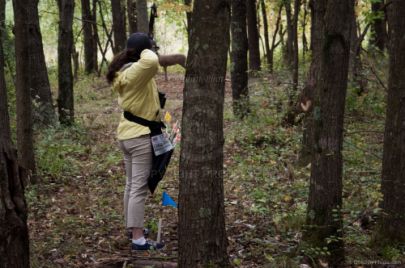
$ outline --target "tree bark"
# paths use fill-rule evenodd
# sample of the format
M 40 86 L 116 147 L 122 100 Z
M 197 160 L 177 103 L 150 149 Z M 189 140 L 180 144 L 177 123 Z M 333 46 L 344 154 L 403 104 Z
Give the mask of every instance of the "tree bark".
M 5 18 L 6 18 L 5 14 L 6 0 L 0 0 L 0 126 L 2 126 L 2 131 L 0 131 L 0 140 L 11 140 L 11 133 L 9 121 L 8 103 L 7 96 L 6 84 L 4 71 L 5 61 L 5 57 L 3 49 L 3 45 L 5 33 L 4 31 L 5 27 Z
M 179 208 L 179 268 L 200 267 L 229 267 L 230 265 L 227 255 L 227 238 L 225 229 L 223 175 L 223 146 L 224 142 L 223 125 L 224 93 L 227 58 L 227 53 L 229 48 L 230 0 L 202 0 L 194 2 L 194 8 L 192 13 L 188 13 L 189 45 L 184 93 L 182 140 L 181 145 L 180 169 Z
M 258 25 L 257 21 L 256 6 L 256 0 L 246 0 L 247 16 L 248 37 L 249 55 L 249 66 L 251 70 L 255 71 L 259 71 L 261 68 L 260 56 L 259 39 Z
M 287 40 L 285 49 L 284 54 L 284 60 L 286 65 L 290 68 L 292 68 L 293 62 L 293 57 L 294 51 L 293 53 L 294 47 L 294 29 L 292 16 L 291 0 L 284 1 L 284 2 L 286 14 L 287 28 Z
M 26 7 L 32 7 L 32 0 L 13 0 L 14 19 L 15 45 L 16 69 L 16 95 L 17 117 L 17 134 L 18 156 L 18 163 L 23 167 L 23 171 L 20 175 L 22 180 L 27 183 L 31 176 L 32 182 L 35 182 L 35 177 L 36 170 L 33 140 L 32 105 L 30 92 L 35 69 L 32 63 L 31 57 L 32 41 L 28 40 L 33 37 L 30 33 L 35 32 L 37 28 L 28 18 L 34 17 L 35 9 Z
M 320 71 L 319 76 L 317 76 L 314 109 L 314 147 L 311 169 L 310 190 L 308 204 L 307 227 L 304 233 L 303 241 L 310 247 L 327 247 L 330 255 L 325 257 L 330 267 L 338 267 L 344 260 L 344 254 L 342 236 L 342 217 L 341 213 L 342 201 L 342 158 L 343 128 L 345 104 L 348 76 L 350 45 L 350 37 L 351 19 L 354 14 L 354 5 L 353 0 L 341 0 L 337 1 L 327 0 L 316 1 L 325 11 L 322 20 L 322 33 L 324 37 L 321 44 Z M 328 243 L 328 238 L 336 237 Z
M 30 52 L 29 55 L 31 74 L 36 74 L 31 76 L 30 84 L 32 101 L 34 101 L 33 118 L 35 123 L 41 123 L 47 125 L 52 125 L 56 119 L 56 114 L 53 105 L 52 97 L 45 59 L 39 22 L 38 9 L 38 0 L 33 0 L 27 3 L 29 4 L 28 8 L 32 10 L 29 13 L 30 17 L 25 18 L 30 24 L 29 38 L 27 40 L 29 43 L 29 48 Z
M 4 74 L 4 56 L 3 47 L 5 12 L 5 0 L 0 0 L 0 124 L 3 128 L 0 132 L 0 261 L 0 267 L 29 267 L 29 244 L 27 222 L 27 211 L 22 181 L 18 173 L 19 169 L 17 162 L 17 155 L 16 151 L 13 147 L 11 137 L 6 85 Z M 25 3 L 18 3 L 14 2 L 15 9 L 20 9 Z M 18 26 L 18 33 L 21 31 L 21 21 L 15 25 Z M 30 96 L 27 94 L 28 104 Z M 22 18 L 17 16 L 18 19 Z
M 311 12 L 311 42 L 312 58 L 305 86 L 302 91 L 298 105 L 299 105 L 298 109 L 306 113 L 303 124 L 303 134 L 302 145 L 299 156 L 299 161 L 301 165 L 306 165 L 311 162 L 312 151 L 314 146 L 313 135 L 313 116 L 312 112 L 316 83 L 318 79 L 317 76 L 319 74 L 322 49 L 323 37 L 322 26 L 325 13 L 325 7 L 316 0 L 310 0 L 309 5 Z M 307 111 L 303 111 L 301 107 L 301 103 L 309 107 Z
M 263 21 L 265 45 L 266 54 L 267 64 L 269 65 L 271 60 L 270 58 L 271 56 L 269 36 L 268 21 L 267 16 L 266 5 L 264 0 L 260 0 L 262 13 Z
M 268 57 L 269 72 L 272 73 L 273 73 L 274 69 L 274 51 L 283 40 L 282 27 L 281 21 L 282 9 L 283 6 L 281 5 L 280 4 L 276 21 L 275 29 L 273 34 L 271 47 L 270 49 L 270 53 Z M 280 40 L 276 43 L 277 36 L 279 32 L 280 30 Z
M 404 143 L 405 131 L 404 125 L 405 119 L 405 20 L 402 18 L 405 13 L 405 2 L 400 0 L 392 0 L 392 4 L 388 6 L 388 19 L 390 39 L 389 50 L 390 59 L 389 64 L 389 71 L 388 94 L 383 158 L 382 175 L 382 192 L 384 196 L 382 204 L 383 214 L 378 235 L 381 239 L 392 244 L 405 242 L 405 231 L 403 227 L 405 224 L 404 212 L 405 208 L 405 201 L 403 197 L 405 193 L 405 141 Z
M 94 54 L 94 44 L 95 40 L 93 38 L 93 32 L 94 28 L 93 24 L 96 23 L 93 17 L 92 12 L 90 6 L 90 0 L 81 0 L 82 14 L 83 39 L 84 41 L 84 53 L 85 71 L 88 75 L 96 70 L 97 63 L 95 60 L 96 58 Z
M 148 12 L 147 5 L 147 0 L 136 0 L 137 21 L 137 27 L 139 32 L 142 32 L 148 34 L 149 28 Z
M 292 72 L 293 90 L 294 98 L 295 96 L 298 88 L 299 70 L 299 56 L 298 35 L 298 20 L 300 11 L 301 1 L 299 0 L 295 0 L 294 3 L 293 25 L 293 72 Z M 292 98 L 291 100 L 291 104 L 292 106 L 294 101 Z
M 127 0 L 127 15 L 128 19 L 129 33 L 134 33 L 138 31 L 137 28 L 137 15 L 136 0 Z
M 74 9 L 74 0 L 57 0 L 58 4 L 60 21 L 59 24 L 58 51 L 58 78 L 59 92 L 58 101 L 59 119 L 61 124 L 70 125 L 74 122 L 74 109 L 73 82 L 72 62 L 71 58 L 73 50 L 73 32 L 72 28 Z
M 231 29 L 232 39 L 232 47 L 231 58 L 232 62 L 231 75 L 233 106 L 234 113 L 237 117 L 242 118 L 246 116 L 249 112 L 248 74 L 248 63 L 247 58 L 248 48 L 248 44 L 246 26 L 246 0 L 231 0 L 232 4 Z M 266 47 L 269 47 L 267 35 Z
M 387 25 L 383 8 L 385 4 L 384 0 L 380 0 L 380 2 L 372 2 L 372 11 L 373 15 L 375 18 L 372 24 L 372 29 L 371 34 L 370 43 L 382 51 L 385 49 L 387 40 Z
M 358 29 L 358 25 L 356 16 L 355 14 L 352 18 L 351 39 L 349 67 L 349 77 L 352 82 L 358 87 L 357 91 L 358 95 L 362 95 L 366 90 L 366 83 L 362 76 L 363 67 L 361 59 L 361 54 L 362 42 L 365 37 L 359 36 Z
M 11 140 L 6 138 L 2 135 L 0 138 L 0 193 L 0 258 L 0 268 L 17 267 L 26 268 L 30 267 L 29 258 L 29 241 L 27 223 L 27 209 L 25 200 L 22 180 L 19 174 L 19 167 L 17 163 L 17 155 L 16 151 L 12 146 Z M 7 118 L 0 118 L 0 122 L 5 122 Z M 6 90 L 3 87 L 0 91 Z
M 302 26 L 301 24 L 303 30 L 302 31 L 302 47 L 303 59 L 305 59 L 306 52 L 308 51 L 308 43 L 306 33 L 307 20 L 308 14 L 307 1 L 305 0 L 303 0 L 304 13 L 302 22 Z
M 123 4 L 122 0 L 111 0 L 113 23 L 114 43 L 113 50 L 114 54 L 115 54 L 125 49 L 126 45 L 127 38 L 126 33 L 126 16 L 125 7 Z
M 97 14 L 97 10 L 98 0 L 92 0 L 92 18 L 94 23 L 92 24 L 93 40 L 93 60 L 95 68 L 94 67 L 95 71 L 98 71 L 98 45 L 97 43 L 99 39 L 98 33 Z
M 298 18 L 301 4 L 300 0 L 294 0 L 294 12 L 291 16 L 291 10 L 287 10 L 287 9 L 291 9 L 289 0 L 285 3 L 286 9 L 287 14 L 288 30 L 287 53 L 291 55 L 287 55 L 287 63 L 291 71 L 292 84 L 292 88 L 288 90 L 289 106 L 286 116 L 284 120 L 288 125 L 293 125 L 294 123 L 297 112 L 295 106 L 298 86 L 299 70 L 299 58 L 298 35 Z M 288 50 L 293 49 L 290 51 Z

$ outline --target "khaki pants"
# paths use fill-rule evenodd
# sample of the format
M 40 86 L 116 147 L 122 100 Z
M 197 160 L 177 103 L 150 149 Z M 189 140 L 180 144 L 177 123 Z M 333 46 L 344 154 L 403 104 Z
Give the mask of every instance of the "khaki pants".
M 139 228 L 143 228 L 144 224 L 144 220 L 145 200 L 147 196 L 148 190 L 147 180 L 150 173 L 152 162 L 152 148 L 149 135 L 145 135 L 140 137 L 128 140 L 120 141 L 120 147 L 124 154 L 124 159 L 126 171 L 126 177 L 127 175 L 124 197 L 124 209 L 125 223 L 127 228 L 131 228 L 135 227 Z

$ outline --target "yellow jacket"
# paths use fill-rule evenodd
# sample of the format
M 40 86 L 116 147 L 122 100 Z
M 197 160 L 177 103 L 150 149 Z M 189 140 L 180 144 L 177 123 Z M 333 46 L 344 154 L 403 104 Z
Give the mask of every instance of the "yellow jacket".
M 125 111 L 131 112 L 133 114 L 151 121 L 159 121 L 160 117 L 160 103 L 156 83 L 153 77 L 155 76 L 158 70 L 158 57 L 153 51 L 146 49 L 140 54 L 140 60 L 133 64 L 129 67 L 118 72 L 117 73 L 113 83 L 113 90 L 119 94 L 118 101 L 119 106 Z M 126 120 L 122 114 L 117 131 L 117 136 L 118 140 L 125 140 L 134 138 L 151 133 L 150 132 L 149 128 L 143 126 Z

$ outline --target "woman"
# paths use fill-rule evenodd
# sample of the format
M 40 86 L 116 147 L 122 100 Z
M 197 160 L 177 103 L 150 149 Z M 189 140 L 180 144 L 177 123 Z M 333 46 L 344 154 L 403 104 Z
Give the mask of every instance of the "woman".
M 107 81 L 113 85 L 113 90 L 119 94 L 118 103 L 122 109 L 142 118 L 152 121 L 160 121 L 160 106 L 159 97 L 154 77 L 158 70 L 158 56 L 151 50 L 152 46 L 150 39 L 145 33 L 134 33 L 128 39 L 126 49 L 115 56 L 109 67 L 107 75 Z M 132 236 L 132 249 L 137 250 L 160 249 L 163 245 L 146 240 L 143 233 L 144 227 L 144 219 L 145 201 L 148 191 L 148 187 L 147 180 L 150 173 L 152 161 L 152 149 L 150 139 L 150 128 L 128 121 L 122 115 L 117 130 L 117 136 L 119 141 L 120 147 L 123 152 L 127 178 L 124 196 L 124 211 L 126 227 L 131 230 Z

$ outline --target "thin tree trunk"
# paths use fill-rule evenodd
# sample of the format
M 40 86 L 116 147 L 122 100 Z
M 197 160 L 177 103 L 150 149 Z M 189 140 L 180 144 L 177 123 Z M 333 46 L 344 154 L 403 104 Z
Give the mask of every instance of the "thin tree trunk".
M 308 43 L 306 34 L 307 20 L 308 14 L 307 1 L 305 0 L 303 0 L 304 13 L 302 23 L 302 48 L 303 58 L 305 61 L 305 57 L 307 50 L 308 52 Z
M 51 91 L 49 82 L 42 41 L 42 37 L 40 29 L 38 11 L 38 0 L 31 0 L 28 7 L 31 11 L 29 13 L 31 17 L 24 18 L 30 22 L 30 28 L 28 41 L 30 51 L 29 58 L 31 62 L 32 74 L 30 82 L 31 92 L 31 97 L 35 104 L 33 107 L 33 118 L 35 123 L 41 123 L 47 125 L 52 125 L 56 119 L 56 114 L 54 109 Z
M 137 28 L 137 15 L 136 0 L 127 0 L 127 11 L 129 34 L 134 33 L 138 31 Z
M 149 28 L 148 12 L 147 7 L 147 0 L 136 0 L 137 21 L 137 27 L 139 32 L 142 32 L 148 34 Z
M 287 21 L 291 21 L 289 23 L 288 29 L 292 28 L 291 33 L 289 31 L 289 37 L 287 41 L 287 53 L 292 53 L 292 54 L 287 57 L 287 61 L 292 61 L 289 67 L 291 68 L 292 84 L 292 88 L 288 90 L 289 103 L 289 107 L 286 115 L 284 121 L 288 125 L 293 125 L 294 123 L 297 112 L 295 105 L 298 86 L 299 70 L 299 61 L 298 38 L 298 18 L 301 4 L 300 0 L 294 0 L 294 12 L 291 18 L 289 20 L 287 15 Z M 292 43 L 292 51 L 288 52 L 289 48 Z M 286 8 L 290 7 L 290 3 L 286 3 Z M 286 12 L 291 14 L 291 10 Z
M 17 134 L 18 156 L 18 163 L 23 167 L 23 171 L 20 175 L 24 183 L 28 183 L 30 177 L 34 183 L 36 179 L 36 169 L 34 152 L 32 114 L 32 105 L 30 92 L 35 69 L 30 58 L 32 41 L 28 40 L 33 37 L 29 32 L 33 32 L 37 29 L 35 25 L 30 23 L 29 18 L 33 17 L 34 8 L 26 8 L 32 6 L 32 1 L 28 0 L 14 0 L 13 3 L 15 27 L 14 25 L 15 40 L 16 74 L 16 95 L 17 117 Z
M 248 63 L 247 58 L 248 48 L 248 44 L 246 28 L 246 0 L 232 0 L 231 32 L 232 36 L 232 47 L 231 58 L 233 67 L 231 71 L 232 92 L 233 102 L 233 108 L 234 114 L 241 119 L 249 113 L 249 103 L 248 80 Z M 269 46 L 268 42 L 266 46 Z
M 126 16 L 125 7 L 123 4 L 122 0 L 111 0 L 113 23 L 114 43 L 113 50 L 114 54 L 115 54 L 121 51 L 125 48 L 126 44 L 127 37 L 126 36 Z
M 350 81 L 352 81 L 358 89 L 357 90 L 358 95 L 362 95 L 366 90 L 366 82 L 362 75 L 363 69 L 361 58 L 361 50 L 363 41 L 369 25 L 367 25 L 362 35 L 358 30 L 358 25 L 356 16 L 352 16 L 351 41 L 350 55 L 349 68 L 349 75 Z
M 298 105 L 299 105 L 298 109 L 306 113 L 303 124 L 303 135 L 302 144 L 299 156 L 299 161 L 301 165 L 306 165 L 311 162 L 312 152 L 314 143 L 313 138 L 313 110 L 314 94 L 318 78 L 317 77 L 318 73 L 319 75 L 323 38 L 322 26 L 324 13 L 325 12 L 324 7 L 321 7 L 316 0 L 312 0 L 308 3 L 311 10 L 311 42 L 312 58 L 305 86 L 302 91 Z M 301 104 L 307 107 L 306 111 L 302 110 Z
M 102 58 L 99 69 L 98 76 L 102 75 L 101 74 L 103 63 L 107 63 L 105 64 L 108 65 L 108 61 L 106 57 L 109 45 L 111 45 L 111 47 L 113 47 L 113 43 L 112 39 L 113 31 L 112 29 L 109 31 L 104 17 L 102 3 L 104 2 L 98 2 L 99 9 L 99 13 L 101 20 L 102 27 L 105 33 L 107 40 L 103 49 L 100 39 L 97 40 L 97 44 L 99 48 Z
M 93 18 L 92 12 L 90 6 L 90 0 L 81 0 L 82 20 L 83 33 L 84 53 L 85 71 L 88 75 L 96 70 L 96 66 L 97 64 L 95 60 L 94 49 L 94 43 L 95 41 L 93 37 L 94 24 L 96 23 Z
M 255 71 L 259 71 L 261 68 L 260 56 L 259 39 L 258 25 L 257 21 L 256 6 L 256 0 L 246 0 L 247 14 L 248 39 L 249 51 L 249 66 L 251 70 Z
M 268 66 L 269 65 L 271 60 L 271 56 L 269 36 L 268 22 L 266 9 L 266 5 L 264 0 L 260 0 L 262 13 L 263 21 L 264 33 L 265 45 L 266 57 Z
M 372 29 L 371 33 L 370 43 L 379 49 L 379 50 L 384 51 L 387 41 L 387 25 L 383 8 L 385 4 L 384 0 L 380 0 L 380 2 L 372 2 L 372 11 L 373 15 L 375 18 L 372 24 Z
M 275 28 L 272 39 L 272 43 L 269 56 L 268 57 L 269 70 L 272 74 L 274 70 L 274 52 L 275 50 L 282 41 L 283 37 L 282 33 L 280 36 L 280 40 L 276 43 L 277 36 L 280 30 L 280 34 L 282 31 L 281 18 L 283 5 L 280 5 L 279 8 L 276 23 Z
M 286 65 L 290 68 L 292 68 L 293 64 L 293 59 L 294 51 L 293 53 L 294 47 L 294 29 L 292 16 L 291 1 L 293 0 L 288 0 L 284 2 L 286 14 L 287 28 L 287 40 L 285 49 L 284 54 L 284 60 Z
M 227 238 L 225 228 L 224 205 L 223 170 L 223 146 L 224 142 L 223 125 L 224 93 L 227 58 L 227 53 L 229 46 L 230 0 L 203 0 L 194 2 L 194 9 L 192 13 L 188 13 L 189 43 L 184 94 L 183 119 L 180 164 L 179 213 L 179 268 L 200 267 L 229 267 L 230 265 L 227 255 Z
M 58 4 L 60 20 L 59 25 L 58 50 L 58 78 L 59 92 L 58 101 L 59 119 L 62 124 L 71 125 L 74 121 L 74 107 L 73 84 L 72 62 L 71 58 L 73 50 L 73 32 L 72 28 L 74 9 L 74 0 L 57 0 Z
M 322 33 L 324 37 L 321 44 L 320 72 L 317 77 L 314 107 L 314 148 L 311 169 L 310 190 L 308 203 L 307 228 L 304 233 L 303 240 L 309 248 L 320 248 L 327 247 L 330 255 L 321 258 L 326 259 L 330 267 L 338 267 L 344 260 L 344 255 L 342 235 L 342 217 L 341 213 L 342 203 L 342 161 L 343 127 L 346 91 L 347 87 L 349 63 L 351 16 L 354 16 L 354 5 L 353 0 L 343 0 L 335 1 L 322 0 L 316 1 L 315 16 L 320 16 L 322 24 Z M 336 238 L 331 241 L 326 241 L 332 237 Z
M 298 20 L 300 11 L 301 1 L 299 0 L 295 0 L 294 3 L 293 27 L 293 72 L 292 72 L 293 90 L 294 98 L 295 96 L 298 88 L 299 68 L 299 56 L 298 35 Z M 292 98 L 291 101 L 292 106 L 294 101 Z
M 74 81 L 76 81 L 78 80 L 79 66 L 79 53 L 77 52 L 75 47 L 74 46 L 72 53 L 73 69 L 73 75 Z
M 377 235 L 382 241 L 387 242 L 393 245 L 397 243 L 400 244 L 405 244 L 405 219 L 404 215 L 405 205 L 405 200 L 403 197 L 405 193 L 405 141 L 404 143 L 405 131 L 404 125 L 405 119 L 405 35 L 405 21 L 403 17 L 405 13 L 405 2 L 401 0 L 392 0 L 391 4 L 388 8 L 388 21 L 390 34 L 389 55 L 390 55 L 387 109 L 384 143 L 384 147 L 382 173 L 382 192 L 384 196 L 383 201 L 381 206 L 384 212 Z
M 98 33 L 97 18 L 97 10 L 98 0 L 92 0 L 92 17 L 93 25 L 92 23 L 93 42 L 93 54 L 94 70 L 97 71 L 98 71 L 98 45 L 97 43 L 99 39 Z

